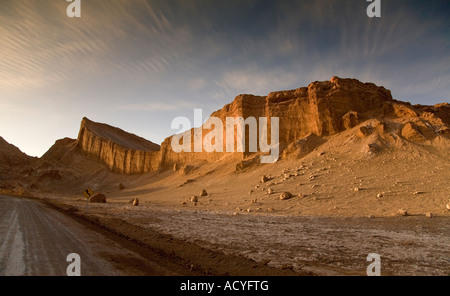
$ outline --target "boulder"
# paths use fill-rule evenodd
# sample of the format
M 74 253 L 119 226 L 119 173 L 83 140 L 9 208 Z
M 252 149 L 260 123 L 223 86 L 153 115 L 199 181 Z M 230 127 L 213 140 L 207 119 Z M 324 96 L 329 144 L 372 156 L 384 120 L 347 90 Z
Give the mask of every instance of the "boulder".
M 106 203 L 106 197 L 105 195 L 101 193 L 97 193 L 90 197 L 89 202 L 92 203 Z
M 397 213 L 398 216 L 408 216 L 408 214 L 407 210 L 403 209 L 400 209 Z
M 264 183 L 270 181 L 270 178 L 265 175 L 263 175 L 260 180 L 260 183 Z
M 280 196 L 280 200 L 287 200 L 292 198 L 293 197 L 295 196 L 289 192 L 283 192 Z

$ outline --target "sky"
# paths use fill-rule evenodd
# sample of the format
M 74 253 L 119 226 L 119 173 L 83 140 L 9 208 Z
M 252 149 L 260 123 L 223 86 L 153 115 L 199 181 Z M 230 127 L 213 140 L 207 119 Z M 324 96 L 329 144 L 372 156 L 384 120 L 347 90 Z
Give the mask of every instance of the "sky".
M 63 0 L 0 0 L 0 136 L 29 155 L 41 156 L 59 139 L 66 137 L 76 138 L 82 117 L 116 126 L 159 144 L 168 136 L 177 132 L 171 129 L 171 120 L 178 116 L 185 116 L 193 120 L 194 108 L 202 108 L 204 119 L 242 93 L 266 95 L 272 91 L 293 89 L 305 86 L 314 81 L 330 80 L 332 76 L 353 78 L 383 86 L 391 90 L 395 99 L 430 105 L 450 100 L 450 0 L 381 0 L 381 18 L 369 18 L 365 12 L 370 3 L 365 0 L 96 0 L 81 0 L 81 18 L 69 18 L 65 12 L 70 2 Z

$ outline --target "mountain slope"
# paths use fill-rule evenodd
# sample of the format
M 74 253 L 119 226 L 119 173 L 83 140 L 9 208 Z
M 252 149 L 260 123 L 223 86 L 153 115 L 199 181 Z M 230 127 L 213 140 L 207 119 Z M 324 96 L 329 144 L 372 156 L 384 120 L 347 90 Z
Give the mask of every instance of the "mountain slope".
M 20 166 L 30 164 L 35 158 L 27 155 L 21 151 L 20 150 L 20 149 L 13 145 L 8 143 L 8 142 L 1 137 L 0 138 L 0 162 L 2 166 Z

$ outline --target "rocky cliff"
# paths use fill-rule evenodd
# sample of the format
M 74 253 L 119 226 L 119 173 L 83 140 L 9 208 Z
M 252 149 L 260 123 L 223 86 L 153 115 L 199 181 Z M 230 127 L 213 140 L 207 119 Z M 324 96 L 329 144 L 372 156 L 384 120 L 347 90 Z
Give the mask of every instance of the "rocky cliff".
M 288 91 L 271 92 L 268 96 L 238 95 L 234 101 L 211 115 L 220 119 L 225 127 L 227 117 L 254 117 L 279 118 L 279 129 L 280 153 L 294 143 L 301 143 L 301 140 L 312 136 L 327 137 L 355 127 L 371 119 L 376 119 L 383 128 L 386 121 L 397 120 L 395 125 L 396 131 L 402 139 L 418 143 L 432 140 L 439 136 L 448 137 L 450 121 L 450 106 L 446 103 L 434 106 L 412 106 L 411 104 L 394 100 L 389 90 L 371 83 L 364 83 L 354 79 L 342 79 L 334 76 L 330 81 L 314 82 L 308 86 Z M 78 147 L 85 153 L 107 165 L 109 169 L 116 172 L 128 174 L 143 173 L 195 163 L 217 161 L 226 158 L 243 159 L 249 156 L 249 153 L 205 152 L 174 152 L 171 146 L 172 136 L 164 140 L 161 147 L 142 138 L 104 124 L 95 123 L 85 118 L 82 122 L 78 139 Z M 202 140 L 214 127 L 202 128 Z M 248 129 L 245 136 L 246 142 L 246 151 L 250 151 Z M 194 139 L 195 129 L 185 132 Z M 226 137 L 224 128 L 223 135 L 225 152 Z M 236 143 L 237 133 L 234 137 Z
M 118 128 L 104 124 L 95 122 L 83 117 L 77 141 L 77 147 L 88 156 L 103 163 L 112 171 L 120 173 L 129 174 L 145 173 L 157 170 L 159 166 L 160 152 L 160 146 L 135 135 L 124 131 Z

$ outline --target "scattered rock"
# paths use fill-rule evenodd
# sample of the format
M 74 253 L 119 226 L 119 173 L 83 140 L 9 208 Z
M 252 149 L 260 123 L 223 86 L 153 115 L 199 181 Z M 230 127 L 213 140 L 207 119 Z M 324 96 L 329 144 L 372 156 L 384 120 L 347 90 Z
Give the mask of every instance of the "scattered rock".
M 140 199 L 136 198 L 134 199 L 132 204 L 134 205 L 132 206 L 138 206 L 139 204 L 139 200 Z
M 203 189 L 200 195 L 202 197 L 208 196 L 208 194 L 206 190 L 204 189 Z
M 125 187 L 121 182 L 119 185 L 119 190 L 124 190 L 125 188 Z
M 450 203 L 449 203 L 446 205 L 446 209 L 449 210 L 450 210 Z
M 377 198 L 381 198 L 384 197 L 383 193 L 378 193 L 377 196 Z
M 428 212 L 424 215 L 428 218 L 433 218 L 433 214 L 430 212 Z
M 252 200 L 252 203 L 257 203 L 258 201 L 258 199 L 256 198 Z
M 196 203 L 198 202 L 198 196 L 192 196 L 190 199 L 191 202 Z
M 397 215 L 400 216 L 408 216 L 408 214 L 407 210 L 403 209 L 399 209 L 401 210 L 398 210 Z
M 263 175 L 260 180 L 260 183 L 264 183 L 270 181 L 270 178 L 265 175 Z
M 412 194 L 415 195 L 423 194 L 424 193 L 420 191 L 416 191 Z
M 275 210 L 272 208 L 268 208 L 267 211 L 269 212 L 273 212 Z
M 289 192 L 283 192 L 280 196 L 280 200 L 287 200 L 292 198 L 293 197 L 295 196 Z
M 359 192 L 361 189 L 359 187 L 355 187 L 354 190 L 355 192 Z
M 90 196 L 89 202 L 92 203 L 106 203 L 106 197 L 105 195 L 101 193 L 96 193 L 98 194 L 94 194 L 91 198 Z
M 252 212 L 251 208 L 249 208 L 248 207 L 247 212 Z
M 253 190 L 250 190 L 248 193 L 250 196 L 253 192 Z
M 238 212 L 242 211 L 242 209 L 238 207 L 236 208 L 236 212 Z
M 272 188 L 268 188 L 267 193 L 269 195 L 273 193 L 273 189 Z

